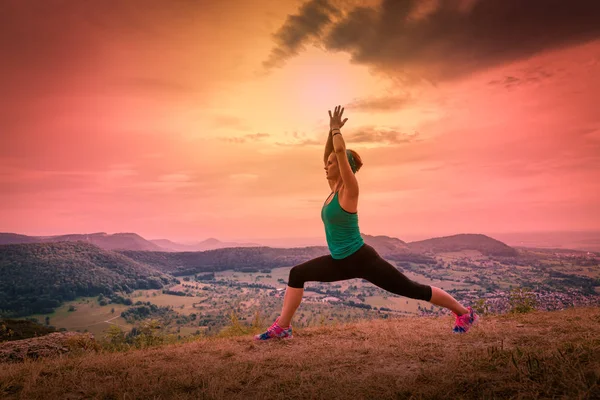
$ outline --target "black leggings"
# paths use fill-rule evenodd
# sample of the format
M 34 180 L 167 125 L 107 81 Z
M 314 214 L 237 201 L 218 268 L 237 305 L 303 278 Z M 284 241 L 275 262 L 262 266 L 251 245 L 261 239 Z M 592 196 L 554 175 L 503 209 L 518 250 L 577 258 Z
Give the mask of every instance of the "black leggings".
M 289 275 L 288 287 L 297 288 L 303 288 L 306 281 L 331 282 L 359 278 L 365 279 L 379 287 L 392 293 L 414 299 L 430 301 L 432 296 L 431 286 L 418 283 L 411 280 L 380 256 L 373 247 L 365 244 L 357 251 L 344 259 L 335 259 L 328 255 L 315 258 L 292 268 Z

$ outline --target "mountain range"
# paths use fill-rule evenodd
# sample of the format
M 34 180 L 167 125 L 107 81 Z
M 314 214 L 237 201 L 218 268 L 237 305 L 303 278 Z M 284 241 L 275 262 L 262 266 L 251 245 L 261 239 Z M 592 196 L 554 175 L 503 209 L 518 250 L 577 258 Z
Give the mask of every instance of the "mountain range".
M 195 252 L 231 248 L 268 247 L 255 243 L 247 243 L 225 242 L 212 238 L 193 244 L 182 244 L 166 239 L 148 240 L 135 233 L 122 233 L 108 234 L 104 232 L 87 234 L 73 234 L 53 236 L 30 236 L 11 233 L 0 233 L 0 244 L 54 243 L 58 242 L 84 242 L 93 244 L 105 250 L 165 252 Z M 413 255 L 432 255 L 436 253 L 466 250 L 477 250 L 486 255 L 509 256 L 517 256 L 516 250 L 501 242 L 485 235 L 479 234 L 461 234 L 418 241 L 408 243 L 396 238 L 383 235 L 374 236 L 362 234 L 364 241 L 375 248 L 382 256 L 394 255 L 399 256 L 404 254 Z M 310 247 L 321 247 L 326 251 L 326 246 L 306 246 Z
M 496 240 L 493 251 L 508 251 L 501 243 L 509 247 L 528 248 L 600 252 L 600 231 L 557 231 L 552 232 L 491 233 L 487 234 L 460 234 L 448 236 L 433 237 L 428 239 L 408 242 L 392 237 L 363 235 L 366 241 L 373 240 L 380 244 L 379 250 L 384 254 L 391 252 L 397 254 L 403 251 L 438 251 L 446 247 L 451 241 L 450 249 L 471 248 L 475 249 L 489 239 Z M 250 241 L 221 241 L 214 238 L 188 243 L 181 243 L 166 239 L 148 240 L 135 233 L 122 233 L 108 234 L 104 232 L 87 234 L 75 234 L 48 236 L 30 236 L 13 233 L 0 233 L 0 245 L 5 244 L 43 243 L 63 241 L 82 241 L 94 244 L 106 250 L 156 251 L 173 252 L 196 251 L 204 251 L 222 248 L 241 247 L 257 247 L 264 246 L 280 248 L 319 246 L 325 246 L 325 238 L 302 238 L 254 239 Z
M 162 251 L 180 252 L 189 251 L 204 251 L 222 248 L 239 247 L 259 247 L 264 245 L 253 243 L 222 242 L 214 238 L 208 238 L 206 240 L 192 244 L 185 244 L 179 243 L 166 239 L 162 239 L 150 240 L 150 242 L 155 244 L 162 248 Z
M 185 244 L 179 243 L 166 239 L 148 240 L 135 233 L 122 233 L 108 234 L 104 232 L 86 234 L 73 234 L 50 236 L 30 236 L 13 233 L 0 233 L 0 245 L 7 244 L 43 243 L 64 242 L 74 242 L 81 241 L 93 244 L 105 250 L 159 251 L 171 252 L 194 251 L 202 251 L 233 247 L 257 247 L 262 245 L 255 243 L 222 242 L 215 238 L 211 238 L 192 244 Z

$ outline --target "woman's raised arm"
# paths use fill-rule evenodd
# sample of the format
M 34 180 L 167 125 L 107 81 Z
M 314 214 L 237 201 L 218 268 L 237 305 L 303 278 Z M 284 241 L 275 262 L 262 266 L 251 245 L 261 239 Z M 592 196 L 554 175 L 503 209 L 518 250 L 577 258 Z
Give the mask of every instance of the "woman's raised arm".
M 324 164 L 326 165 L 329 156 L 333 150 L 333 142 L 332 133 L 331 129 L 330 129 L 327 140 L 324 153 Z
M 336 106 L 333 116 L 329 110 L 330 120 L 330 125 L 332 128 L 331 138 L 332 136 L 333 146 L 337 159 L 341 177 L 344 185 L 349 191 L 352 194 L 358 196 L 358 183 L 355 176 L 349 161 L 344 140 L 341 134 L 340 128 L 344 125 L 347 120 L 347 118 L 342 121 L 341 119 L 344 109 L 340 106 Z

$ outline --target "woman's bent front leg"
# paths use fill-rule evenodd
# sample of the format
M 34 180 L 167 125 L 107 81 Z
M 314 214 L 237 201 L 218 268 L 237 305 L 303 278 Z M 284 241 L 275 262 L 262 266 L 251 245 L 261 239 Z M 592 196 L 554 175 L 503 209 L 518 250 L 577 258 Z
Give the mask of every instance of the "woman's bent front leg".
M 284 302 L 283 306 L 282 311 L 279 318 L 278 323 L 281 327 L 286 328 L 290 325 L 292 317 L 297 309 L 301 303 L 303 296 L 304 289 L 287 286 L 284 298 Z
M 331 282 L 350 279 L 355 276 L 350 276 L 347 270 L 343 268 L 342 264 L 339 260 L 335 260 L 329 255 L 319 257 L 298 265 L 291 269 L 285 294 L 283 308 L 278 322 L 281 327 L 288 327 L 293 316 L 300 304 L 303 296 L 305 282 L 313 281 L 324 282 Z

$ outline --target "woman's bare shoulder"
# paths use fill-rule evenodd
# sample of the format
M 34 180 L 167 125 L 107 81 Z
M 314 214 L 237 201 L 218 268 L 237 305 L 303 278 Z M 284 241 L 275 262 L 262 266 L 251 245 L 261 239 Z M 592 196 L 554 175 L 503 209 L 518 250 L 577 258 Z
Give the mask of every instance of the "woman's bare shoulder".
M 342 184 L 340 189 L 339 190 L 340 195 L 346 197 L 354 198 L 358 198 L 359 193 L 358 192 L 358 191 L 348 189 L 345 185 Z
M 345 192 L 343 186 L 340 190 L 338 198 L 339 198 L 339 203 L 342 208 L 347 211 L 352 213 L 356 213 L 358 209 L 358 193 L 350 194 L 349 190 Z

